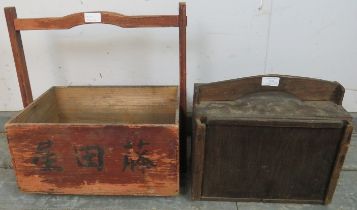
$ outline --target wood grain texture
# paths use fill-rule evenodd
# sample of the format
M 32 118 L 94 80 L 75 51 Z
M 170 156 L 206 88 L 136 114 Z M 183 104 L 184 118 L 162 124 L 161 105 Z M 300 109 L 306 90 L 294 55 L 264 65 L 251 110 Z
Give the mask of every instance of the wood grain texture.
M 333 195 L 335 191 L 338 179 L 346 156 L 351 139 L 352 132 L 353 130 L 353 126 L 349 123 L 345 126 L 345 130 L 342 139 L 339 144 L 338 154 L 337 155 L 335 159 L 333 168 L 331 174 L 330 181 L 327 189 L 325 199 L 323 203 L 328 204 L 332 201 Z
M 167 196 L 177 195 L 179 187 L 179 115 L 178 88 L 174 86 L 166 86 L 158 87 L 129 86 L 119 87 L 54 87 L 43 94 L 16 116 L 11 119 L 6 125 L 7 136 L 17 178 L 21 190 L 28 192 L 66 194 L 140 195 Z
M 272 91 L 282 91 L 293 95 L 303 101 L 331 101 L 341 106 L 344 94 L 344 88 L 339 83 L 309 78 L 280 75 L 266 75 L 262 76 L 256 76 L 218 82 L 206 84 L 199 84 L 199 95 L 195 102 L 199 103 L 202 101 L 230 101 L 235 100 L 245 95 L 257 92 Z M 263 76 L 279 77 L 280 81 L 279 86 L 275 87 L 261 85 L 261 81 Z
M 100 12 L 101 19 L 98 23 L 111 24 L 126 28 L 149 27 L 179 27 L 179 61 L 180 90 L 176 87 L 80 87 L 72 88 L 58 87 L 52 88 L 32 103 L 32 94 L 21 41 L 20 30 L 37 30 L 66 29 L 85 24 L 89 24 L 84 17 L 85 13 L 79 13 L 57 18 L 17 18 L 15 8 L 5 8 L 6 15 L 23 102 L 25 110 L 13 119 L 6 125 L 11 153 L 14 161 L 18 183 L 22 191 L 45 193 L 74 194 L 152 195 L 174 195 L 178 193 L 179 173 L 179 131 L 181 127 L 181 138 L 185 133 L 184 126 L 179 127 L 179 120 L 184 121 L 186 113 L 186 8 L 184 3 L 179 4 L 179 15 L 147 16 L 126 16 L 118 13 L 106 12 Z
M 201 197 L 202 193 L 203 171 L 203 164 L 204 160 L 205 152 L 205 143 L 206 129 L 206 125 L 199 120 L 200 119 L 195 119 L 195 122 L 193 123 L 194 127 L 194 141 L 195 141 L 192 145 L 192 158 L 193 162 L 192 167 L 192 184 L 191 196 L 193 200 L 199 200 Z
M 339 83 L 299 77 L 276 75 L 264 75 L 277 77 L 281 80 L 277 87 L 261 86 L 262 76 L 252 77 L 206 84 L 195 84 L 193 111 L 194 126 L 192 147 L 193 164 L 192 197 L 195 200 L 253 201 L 301 203 L 315 203 L 326 204 L 331 201 L 348 147 L 352 131 L 352 117 L 341 105 L 344 93 L 344 89 Z M 197 137 L 199 131 L 198 122 L 202 123 L 205 128 L 205 133 Z M 204 147 L 201 144 L 202 135 L 205 140 Z M 203 172 L 197 173 L 197 168 Z
M 175 124 L 178 120 L 176 117 L 176 112 L 179 104 L 178 99 L 178 88 L 174 86 L 149 86 L 125 87 L 88 87 L 56 88 L 56 95 L 60 112 L 60 119 L 64 122 L 84 122 L 93 123 L 97 122 L 114 123 L 131 123 L 136 124 L 140 123 L 147 124 Z
M 85 12 L 76 13 L 62 17 L 42 18 L 17 18 L 15 7 L 9 7 L 5 9 L 10 39 L 11 40 L 18 78 L 24 106 L 25 107 L 32 102 L 32 93 L 27 70 L 21 39 L 20 30 L 42 30 L 65 29 L 69 29 L 73 27 L 85 24 L 94 24 L 91 22 L 85 22 L 84 16 Z M 101 21 L 99 23 L 116 25 L 125 28 L 154 27 L 179 27 L 179 57 L 180 97 L 180 112 L 185 118 L 186 108 L 186 29 L 187 22 L 186 11 L 186 7 L 185 3 L 179 3 L 179 15 L 162 15 L 140 16 L 128 16 L 113 12 L 97 11 L 101 16 Z
M 178 94 L 178 88 L 175 86 L 119 86 L 79 87 L 53 87 L 33 102 L 18 115 L 8 123 L 93 123 L 150 124 L 178 124 L 179 119 L 178 114 L 179 109 Z
M 180 3 L 179 8 L 179 51 L 180 63 L 179 61 L 180 69 L 180 105 L 182 112 L 182 113 L 186 113 L 187 105 L 186 98 L 186 28 L 187 24 L 186 7 L 185 3 Z
M 180 74 L 179 78 L 180 82 L 180 124 L 180 142 L 181 147 L 180 154 L 181 170 L 180 168 L 181 173 L 185 173 L 187 168 L 186 164 L 187 160 L 186 158 L 187 150 L 186 140 L 187 136 L 187 128 L 186 124 L 187 114 L 187 110 L 186 81 L 186 28 L 187 24 L 186 7 L 185 3 L 181 2 L 179 5 L 179 62 Z
M 26 62 L 22 42 L 21 35 L 20 31 L 16 31 L 14 23 L 14 20 L 16 20 L 17 16 L 15 7 L 5 7 L 4 10 L 8 29 L 14 60 L 21 94 L 23 105 L 25 107 L 30 104 L 33 100 L 32 92 L 28 74 Z
M 112 12 L 100 11 L 95 11 L 94 13 L 101 13 L 101 22 L 98 23 L 115 25 L 124 28 L 154 27 L 179 27 L 179 20 L 177 15 L 169 15 L 135 16 L 128 16 L 121 14 Z M 94 24 L 92 23 L 85 22 L 84 16 L 84 12 L 79 12 L 81 13 L 77 13 L 61 17 L 35 18 L 18 18 L 14 20 L 15 30 L 40 30 L 69 29 L 78 26 L 86 24 Z
M 334 120 L 338 119 L 351 120 L 351 115 L 341 106 L 329 101 L 303 101 L 298 98 L 297 97 L 282 91 L 265 91 L 263 92 L 251 93 L 232 101 L 203 101 L 199 104 L 197 104 L 197 115 L 204 115 L 209 120 L 216 120 L 220 119 L 225 120 L 239 118 L 250 118 L 254 119 L 258 118 L 270 120 L 280 120 L 284 121 L 289 120 Z
M 179 163 L 178 158 L 178 125 L 163 126 L 147 125 L 74 125 L 52 124 L 25 124 L 21 125 L 7 125 L 8 140 L 19 186 L 22 191 L 38 193 L 73 194 L 133 195 L 142 195 L 169 196 L 176 195 L 179 189 L 178 178 Z
M 36 123 L 58 123 L 60 122 L 59 113 L 59 109 L 56 96 L 55 93 L 55 87 L 51 88 L 43 94 L 32 103 L 27 106 L 22 112 L 20 112 L 7 122 L 16 123 L 25 123 L 29 122 Z
M 333 129 L 329 128 L 325 129 L 292 128 L 245 126 L 216 125 L 210 123 L 207 128 L 204 166 L 202 192 L 202 196 L 209 197 L 244 198 L 260 199 L 313 200 L 323 202 L 327 186 L 329 181 L 332 168 L 338 149 L 338 144 L 343 131 L 341 128 Z M 324 145 L 323 149 L 319 145 Z

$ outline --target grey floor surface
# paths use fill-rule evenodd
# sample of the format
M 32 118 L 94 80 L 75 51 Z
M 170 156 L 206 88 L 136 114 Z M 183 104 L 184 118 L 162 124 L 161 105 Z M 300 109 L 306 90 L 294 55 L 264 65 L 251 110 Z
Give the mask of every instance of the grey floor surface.
M 327 206 L 320 205 L 290 204 L 254 203 L 236 202 L 191 201 L 187 193 L 182 193 L 180 196 L 163 198 L 141 197 L 100 196 L 77 196 L 55 195 L 40 195 L 23 193 L 18 190 L 14 172 L 11 166 L 11 159 L 8 150 L 6 135 L 3 128 L 4 123 L 15 113 L 11 112 L 0 112 L 0 209 L 69 209 L 81 209 L 85 210 L 90 209 L 101 209 L 109 210 L 113 209 L 140 210 L 144 209 L 153 210 L 189 209 L 196 210 L 204 209 L 215 210 L 227 209 L 228 210 L 245 210 L 249 209 L 256 210 L 269 210 L 308 209 L 316 210 L 331 209 L 350 210 L 357 209 L 357 131 L 354 132 L 348 153 L 338 184 L 332 203 Z M 357 114 L 353 114 L 355 117 L 355 122 L 357 125 Z M 183 189 L 184 192 L 188 189 Z

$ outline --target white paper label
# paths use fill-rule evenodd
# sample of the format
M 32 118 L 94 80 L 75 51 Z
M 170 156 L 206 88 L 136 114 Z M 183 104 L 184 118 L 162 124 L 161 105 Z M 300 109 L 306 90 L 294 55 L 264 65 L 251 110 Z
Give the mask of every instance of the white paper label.
M 278 77 L 262 77 L 262 81 L 261 85 L 264 86 L 279 86 L 279 84 L 280 78 Z
M 84 13 L 84 19 L 86 23 L 96 23 L 101 22 L 101 13 Z

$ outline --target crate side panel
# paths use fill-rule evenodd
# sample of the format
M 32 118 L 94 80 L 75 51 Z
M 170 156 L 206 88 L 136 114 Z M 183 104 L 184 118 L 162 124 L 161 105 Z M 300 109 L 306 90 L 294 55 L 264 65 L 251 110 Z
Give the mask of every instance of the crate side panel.
M 257 199 L 313 200 L 318 201 L 323 201 L 337 152 L 343 129 L 329 128 L 322 129 L 300 128 L 264 127 L 247 126 L 209 125 L 207 129 L 207 136 L 205 152 L 203 194 L 206 197 L 215 197 Z
M 23 110 L 12 120 L 11 119 L 9 123 L 55 123 L 59 122 L 59 118 L 58 114 L 59 114 L 58 106 L 56 97 L 54 93 L 54 88 L 51 88 L 48 90 L 30 104 Z
M 174 126 L 169 127 L 159 126 L 89 126 L 49 125 L 35 126 L 26 125 L 8 127 L 8 140 L 16 171 L 18 184 L 23 191 L 48 193 L 71 194 L 102 194 L 125 195 L 175 195 L 178 191 L 178 128 Z
M 133 87 L 113 86 L 111 87 L 57 87 L 56 92 L 59 106 L 60 114 L 59 114 L 61 122 L 66 123 L 110 123 L 149 124 L 174 124 L 175 121 L 176 107 L 178 103 L 177 92 L 177 87 L 159 87 L 151 86 Z

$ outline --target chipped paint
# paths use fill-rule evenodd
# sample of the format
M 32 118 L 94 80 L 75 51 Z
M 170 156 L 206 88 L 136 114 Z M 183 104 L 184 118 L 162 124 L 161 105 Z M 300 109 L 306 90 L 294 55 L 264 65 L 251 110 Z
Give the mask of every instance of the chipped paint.
M 176 195 L 179 189 L 178 156 L 178 130 L 171 127 L 149 126 L 107 126 L 103 127 L 83 126 L 54 126 L 45 125 L 36 127 L 30 132 L 23 132 L 31 129 L 27 126 L 8 127 L 9 142 L 16 169 L 16 174 L 19 186 L 23 191 L 30 192 L 64 194 L 90 194 L 123 195 L 158 195 L 163 196 Z M 145 157 L 153 161 L 156 167 L 145 167 L 145 170 L 123 170 L 123 157 L 129 150 L 122 145 L 127 144 L 129 140 L 147 150 Z M 94 145 L 103 149 L 103 167 L 100 171 L 97 167 L 84 167 L 78 164 L 78 154 L 72 149 L 82 147 L 88 145 Z M 52 143 L 50 152 L 56 154 L 56 165 L 62 167 L 64 171 L 46 171 L 32 161 L 34 156 L 38 157 L 38 144 L 49 138 Z M 84 154 L 88 158 L 81 161 L 99 161 L 94 150 Z

